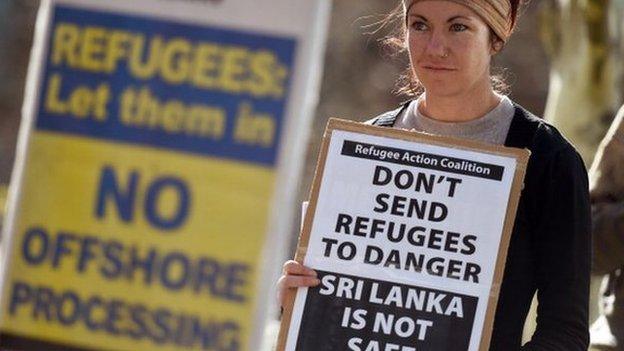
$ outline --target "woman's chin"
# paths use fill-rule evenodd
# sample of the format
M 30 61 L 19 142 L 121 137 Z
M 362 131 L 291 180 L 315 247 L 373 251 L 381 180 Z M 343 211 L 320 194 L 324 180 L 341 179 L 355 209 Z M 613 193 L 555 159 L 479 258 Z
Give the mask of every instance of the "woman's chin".
M 436 81 L 429 81 L 426 83 L 422 83 L 427 96 L 450 97 L 455 96 L 459 94 L 461 90 L 457 85 L 452 82 L 448 81 L 434 80 Z

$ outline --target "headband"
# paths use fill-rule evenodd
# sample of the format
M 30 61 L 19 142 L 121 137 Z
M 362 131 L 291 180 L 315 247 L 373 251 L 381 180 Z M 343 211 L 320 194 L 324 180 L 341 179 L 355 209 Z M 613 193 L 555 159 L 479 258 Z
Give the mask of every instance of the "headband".
M 511 5 L 509 0 L 447 0 L 466 6 L 478 14 L 502 41 L 506 42 L 511 34 L 512 30 Z M 418 2 L 428 0 L 403 0 L 402 3 L 406 14 L 411 6 Z M 405 4 L 409 2 L 409 6 Z

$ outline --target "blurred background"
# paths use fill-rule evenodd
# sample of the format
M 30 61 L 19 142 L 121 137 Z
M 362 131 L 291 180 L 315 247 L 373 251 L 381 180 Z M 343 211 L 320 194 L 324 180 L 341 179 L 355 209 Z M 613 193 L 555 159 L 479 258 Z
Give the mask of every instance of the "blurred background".
M 362 120 L 394 107 L 404 100 L 392 93 L 396 78 L 405 67 L 406 61 L 384 54 L 378 42 L 384 32 L 367 34 L 372 28 L 362 28 L 380 20 L 394 8 L 394 2 L 385 0 L 359 0 L 355 1 L 334 1 L 319 103 L 313 125 L 313 131 L 309 140 L 308 159 L 301 186 L 300 199 L 307 197 L 322 132 L 329 117 L 338 117 L 357 120 Z M 34 23 L 39 2 L 35 0 L 0 0 L 0 52 L 3 56 L 0 60 L 0 111 L 0 182 L 6 185 L 9 181 L 14 158 L 25 79 L 33 35 Z M 538 115 L 543 114 L 548 88 L 548 62 L 542 46 L 537 42 L 537 4 L 533 4 L 527 8 L 516 33 L 506 49 L 496 58 L 496 65 L 506 69 L 507 81 L 512 87 L 511 98 Z
M 510 95 L 512 99 L 534 113 L 553 121 L 578 146 L 589 168 L 598 143 L 605 133 L 622 100 L 622 69 L 624 65 L 620 58 L 623 45 L 622 12 L 622 1 L 598 0 L 575 1 L 542 0 L 534 1 L 526 6 L 514 35 L 501 54 L 495 58 L 495 65 L 503 70 L 507 83 L 511 86 Z M 307 159 L 300 183 L 297 202 L 304 201 L 308 196 L 323 130 L 329 116 L 362 121 L 394 107 L 406 98 L 393 94 L 396 79 L 408 63 L 404 57 L 392 57 L 385 52 L 378 42 L 388 31 L 366 34 L 373 29 L 367 26 L 380 20 L 396 6 L 396 2 L 387 0 L 334 0 L 327 44 L 320 97 L 308 143 Z M 6 187 L 10 181 L 20 120 L 20 112 L 37 8 L 40 2 L 36 0 L 0 0 L 0 136 L 0 202 L 4 202 Z M 293 230 L 289 256 L 292 256 L 298 232 Z M 299 217 L 291 227 L 298 228 Z M 597 315 L 594 308 L 592 319 Z

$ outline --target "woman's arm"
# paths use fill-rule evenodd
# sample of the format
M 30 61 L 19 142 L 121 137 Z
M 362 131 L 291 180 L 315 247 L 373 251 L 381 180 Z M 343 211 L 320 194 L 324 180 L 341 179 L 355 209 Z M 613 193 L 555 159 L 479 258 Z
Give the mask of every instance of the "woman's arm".
M 543 183 L 539 185 L 543 193 L 539 194 L 542 206 L 541 220 L 536 229 L 534 241 L 536 245 L 538 302 L 537 327 L 531 341 L 524 346 L 521 350 L 560 351 L 586 351 L 589 343 L 588 320 L 588 310 L 590 271 L 591 239 L 590 207 L 587 174 L 582 160 L 572 147 L 567 146 L 557 152 L 550 161 Z

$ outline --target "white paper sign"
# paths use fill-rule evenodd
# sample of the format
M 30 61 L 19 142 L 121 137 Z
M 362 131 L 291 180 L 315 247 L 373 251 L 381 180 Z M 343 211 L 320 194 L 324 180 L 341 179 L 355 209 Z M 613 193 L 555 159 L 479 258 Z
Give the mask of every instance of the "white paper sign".
M 502 268 L 510 231 L 508 207 L 519 170 L 524 169 L 518 153 L 502 154 L 464 145 L 443 145 L 437 138 L 423 137 L 419 140 L 406 140 L 339 129 L 331 130 L 326 153 L 321 158 L 322 173 L 318 172 L 308 214 L 311 226 L 308 238 L 305 228 L 301 245 L 306 244 L 304 264 L 318 272 L 321 283 L 317 288 L 299 289 L 295 299 L 285 350 L 304 350 L 480 350 L 483 346 L 483 332 L 490 332 L 486 322 L 492 307 L 492 294 L 497 294 Z

